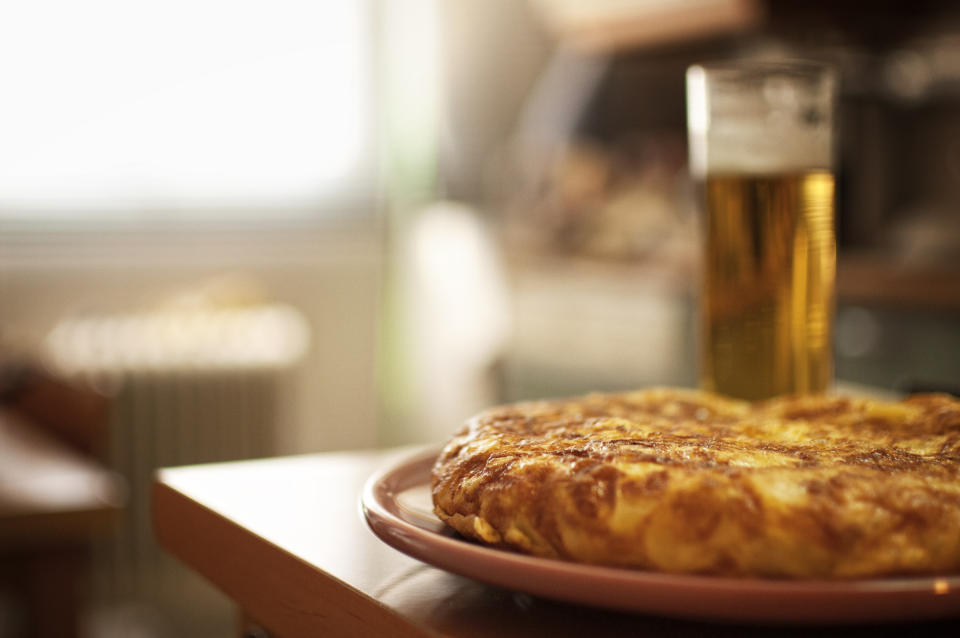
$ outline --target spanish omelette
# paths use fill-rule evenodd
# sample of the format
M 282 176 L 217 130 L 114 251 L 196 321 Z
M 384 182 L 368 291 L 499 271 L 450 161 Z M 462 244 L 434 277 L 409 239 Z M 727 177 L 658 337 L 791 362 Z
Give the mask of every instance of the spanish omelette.
M 658 389 L 512 404 L 489 409 L 468 420 L 443 449 L 432 471 L 432 494 L 436 514 L 461 535 L 484 543 L 542 557 L 676 573 L 821 579 L 960 572 L 960 401 L 948 395 L 915 395 L 899 403 L 841 396 L 783 397 L 753 404 L 694 390 Z

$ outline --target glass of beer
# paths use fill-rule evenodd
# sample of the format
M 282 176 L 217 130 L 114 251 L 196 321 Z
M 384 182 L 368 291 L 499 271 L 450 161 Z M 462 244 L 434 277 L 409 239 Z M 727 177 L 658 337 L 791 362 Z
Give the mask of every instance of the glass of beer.
M 700 381 L 704 389 L 752 401 L 784 394 L 820 393 L 833 383 L 833 325 L 836 252 L 833 141 L 837 77 L 829 67 L 807 62 L 773 63 L 733 62 L 692 66 L 687 73 L 688 123 L 691 171 L 703 205 L 704 256 L 701 305 Z

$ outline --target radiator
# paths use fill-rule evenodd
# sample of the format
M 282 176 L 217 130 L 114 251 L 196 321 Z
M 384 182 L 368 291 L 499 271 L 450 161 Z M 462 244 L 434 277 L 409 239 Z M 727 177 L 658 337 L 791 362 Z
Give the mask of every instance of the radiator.
M 108 459 L 113 468 L 129 482 L 130 498 L 107 558 L 115 591 L 146 599 L 172 593 L 161 589 L 175 589 L 161 552 L 153 540 L 149 497 L 154 471 L 163 467 L 235 460 L 269 456 L 274 452 L 277 392 L 280 375 L 276 370 L 217 370 L 205 372 L 127 372 L 113 408 L 110 426 L 111 447 Z
M 113 535 L 97 549 L 94 566 L 96 598 L 179 605 L 191 590 L 190 576 L 163 553 L 153 540 L 150 495 L 154 471 L 162 467 L 266 457 L 276 452 L 279 388 L 307 346 L 307 324 L 296 310 L 280 306 L 244 310 L 75 318 L 60 323 L 46 341 L 49 356 L 56 368 L 72 376 L 82 375 L 110 389 L 114 397 L 110 417 L 107 462 L 129 485 L 128 503 Z

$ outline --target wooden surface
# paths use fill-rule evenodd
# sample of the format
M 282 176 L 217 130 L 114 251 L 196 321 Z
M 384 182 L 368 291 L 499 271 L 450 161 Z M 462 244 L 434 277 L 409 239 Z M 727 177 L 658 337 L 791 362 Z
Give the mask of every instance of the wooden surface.
M 594 53 L 613 53 L 624 50 L 681 43 L 747 31 L 764 23 L 764 10 L 758 0 L 642 0 L 631 2 L 620 0 L 594 0 L 590 2 L 575 0 L 541 0 L 532 4 L 540 13 L 548 27 L 564 41 Z
M 272 635 L 288 637 L 359 635 L 420 636 L 432 635 L 491 636 L 669 635 L 673 636 L 812 635 L 861 636 L 900 635 L 906 631 L 931 636 L 955 636 L 956 623 L 819 628 L 755 627 L 710 624 L 611 612 L 554 602 L 492 587 L 425 565 L 385 545 L 368 530 L 359 511 L 360 492 L 367 477 L 378 468 L 411 451 L 326 454 L 161 470 L 154 486 L 154 526 L 159 543 L 238 602 L 245 617 L 266 628 Z

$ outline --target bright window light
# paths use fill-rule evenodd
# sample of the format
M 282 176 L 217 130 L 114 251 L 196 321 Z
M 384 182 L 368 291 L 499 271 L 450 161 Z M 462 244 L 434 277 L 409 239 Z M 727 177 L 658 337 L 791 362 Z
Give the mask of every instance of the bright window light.
M 356 172 L 368 142 L 368 5 L 361 1 L 309 0 L 32 0 L 0 4 L 0 216 L 73 215 L 146 209 L 217 209 L 315 205 Z

